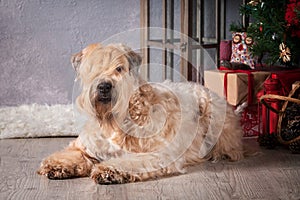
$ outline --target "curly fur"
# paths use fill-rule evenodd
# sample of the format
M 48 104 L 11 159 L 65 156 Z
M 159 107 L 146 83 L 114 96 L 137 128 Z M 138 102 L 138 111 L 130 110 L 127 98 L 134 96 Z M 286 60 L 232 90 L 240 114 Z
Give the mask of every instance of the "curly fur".
M 89 176 L 96 182 L 101 184 L 122 183 L 141 181 L 185 172 L 186 166 L 210 160 L 219 160 L 225 158 L 235 161 L 244 158 L 244 151 L 242 143 L 242 132 L 238 117 L 233 113 L 233 109 L 222 99 L 202 86 L 195 83 L 174 83 L 167 81 L 162 84 L 156 83 L 147 83 L 138 76 L 137 69 L 141 62 L 141 57 L 126 46 L 121 44 L 104 46 L 94 43 L 72 57 L 71 61 L 77 73 L 82 85 L 82 92 L 77 99 L 77 104 L 81 111 L 89 114 L 89 119 L 78 138 L 65 149 L 51 155 L 42 162 L 38 173 L 52 179 Z M 109 103 L 103 101 L 98 97 L 102 95 L 99 91 L 99 86 L 102 82 L 113 86 L 105 95 L 105 99 L 109 96 Z

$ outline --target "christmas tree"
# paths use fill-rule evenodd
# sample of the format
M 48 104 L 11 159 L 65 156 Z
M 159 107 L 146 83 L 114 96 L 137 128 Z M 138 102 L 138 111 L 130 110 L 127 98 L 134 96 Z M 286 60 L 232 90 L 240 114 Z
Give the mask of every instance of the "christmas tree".
M 300 0 L 253 0 L 245 4 L 240 7 L 240 13 L 249 19 L 249 24 L 245 26 L 241 27 L 234 24 L 231 25 L 231 31 L 246 31 L 248 36 L 252 37 L 254 42 L 250 49 L 253 56 L 257 58 L 258 64 L 268 65 L 270 66 L 279 64 L 291 67 L 299 67 L 300 59 Z

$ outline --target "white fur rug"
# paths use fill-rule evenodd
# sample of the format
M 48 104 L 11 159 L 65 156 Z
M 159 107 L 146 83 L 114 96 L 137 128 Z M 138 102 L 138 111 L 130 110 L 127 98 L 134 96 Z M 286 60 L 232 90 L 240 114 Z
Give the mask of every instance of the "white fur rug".
M 80 128 L 80 124 L 74 122 L 77 121 L 78 123 L 78 119 L 76 119 L 76 112 L 73 108 L 73 105 L 52 105 L 54 106 L 32 104 L 34 105 L 24 105 L 16 107 L 0 107 L 0 139 L 9 138 L 17 138 L 40 137 L 69 136 L 74 136 L 78 135 Z

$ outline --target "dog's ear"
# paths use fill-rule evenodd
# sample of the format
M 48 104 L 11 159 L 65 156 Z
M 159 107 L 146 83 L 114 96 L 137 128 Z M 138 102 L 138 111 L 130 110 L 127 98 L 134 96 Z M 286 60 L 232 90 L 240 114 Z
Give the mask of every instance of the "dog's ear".
M 77 73 L 78 73 L 80 66 L 84 58 L 88 56 L 94 49 L 101 46 L 101 44 L 97 43 L 99 44 L 92 44 L 83 49 L 81 52 L 74 54 L 71 58 L 71 62 L 74 69 Z
M 127 56 L 131 66 L 133 67 L 137 67 L 141 65 L 142 59 L 142 57 L 137 53 L 132 50 L 131 50 L 127 52 Z
M 79 53 L 72 55 L 71 60 L 72 66 L 75 71 L 78 72 L 79 67 L 81 63 L 82 57 L 83 56 L 82 52 L 79 52 Z
M 125 55 L 127 58 L 130 64 L 130 67 L 133 68 L 137 68 L 141 65 L 142 59 L 142 58 L 139 54 L 134 51 L 129 47 L 123 44 L 117 44 L 117 48 L 119 48 L 124 51 L 125 51 Z
M 129 71 L 133 73 L 131 74 L 138 75 L 139 73 L 139 68 L 141 64 L 142 60 L 142 57 L 137 53 L 132 50 L 131 50 L 127 52 L 127 57 L 130 65 L 129 67 Z

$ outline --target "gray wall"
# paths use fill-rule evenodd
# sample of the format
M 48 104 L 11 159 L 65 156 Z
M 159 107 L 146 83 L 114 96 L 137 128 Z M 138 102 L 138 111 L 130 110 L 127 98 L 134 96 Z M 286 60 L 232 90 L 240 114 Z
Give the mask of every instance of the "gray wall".
M 226 39 L 232 39 L 232 34 L 229 29 L 230 29 L 230 25 L 233 21 L 234 22 L 237 24 L 241 23 L 242 19 L 241 15 L 239 13 L 240 6 L 242 5 L 243 1 L 241 0 L 226 0 L 226 17 L 225 21 L 226 25 Z
M 73 80 L 75 75 L 69 61 L 72 54 L 78 52 L 87 45 L 91 43 L 104 41 L 111 37 L 111 42 L 115 42 L 114 38 L 115 34 L 139 27 L 139 0 L 0 0 L 0 50 L 0 106 L 11 106 L 23 104 L 36 103 L 44 104 L 71 103 L 72 97 Z M 139 46 L 139 34 L 131 34 L 131 39 L 135 46 Z M 124 37 L 118 38 L 120 42 L 127 42 L 128 34 Z
M 0 77 L 0 106 L 11 106 L 23 104 L 37 103 L 44 104 L 55 104 L 60 103 L 64 104 L 72 102 L 73 84 L 75 74 L 69 62 L 71 55 L 79 51 L 87 45 L 96 42 L 121 42 L 126 43 L 134 48 L 139 48 L 140 37 L 138 29 L 140 26 L 140 0 L 0 0 Z M 229 31 L 229 24 L 235 20 L 241 20 L 238 11 L 242 0 L 226 0 L 226 39 L 231 39 L 231 34 Z M 152 26 L 160 26 L 161 22 L 159 17 L 161 10 L 161 0 L 151 0 L 153 8 L 152 13 L 158 13 L 152 21 Z M 175 10 L 179 12 L 178 2 Z M 176 29 L 179 30 L 180 22 Z M 174 21 L 178 22 L 179 18 Z

